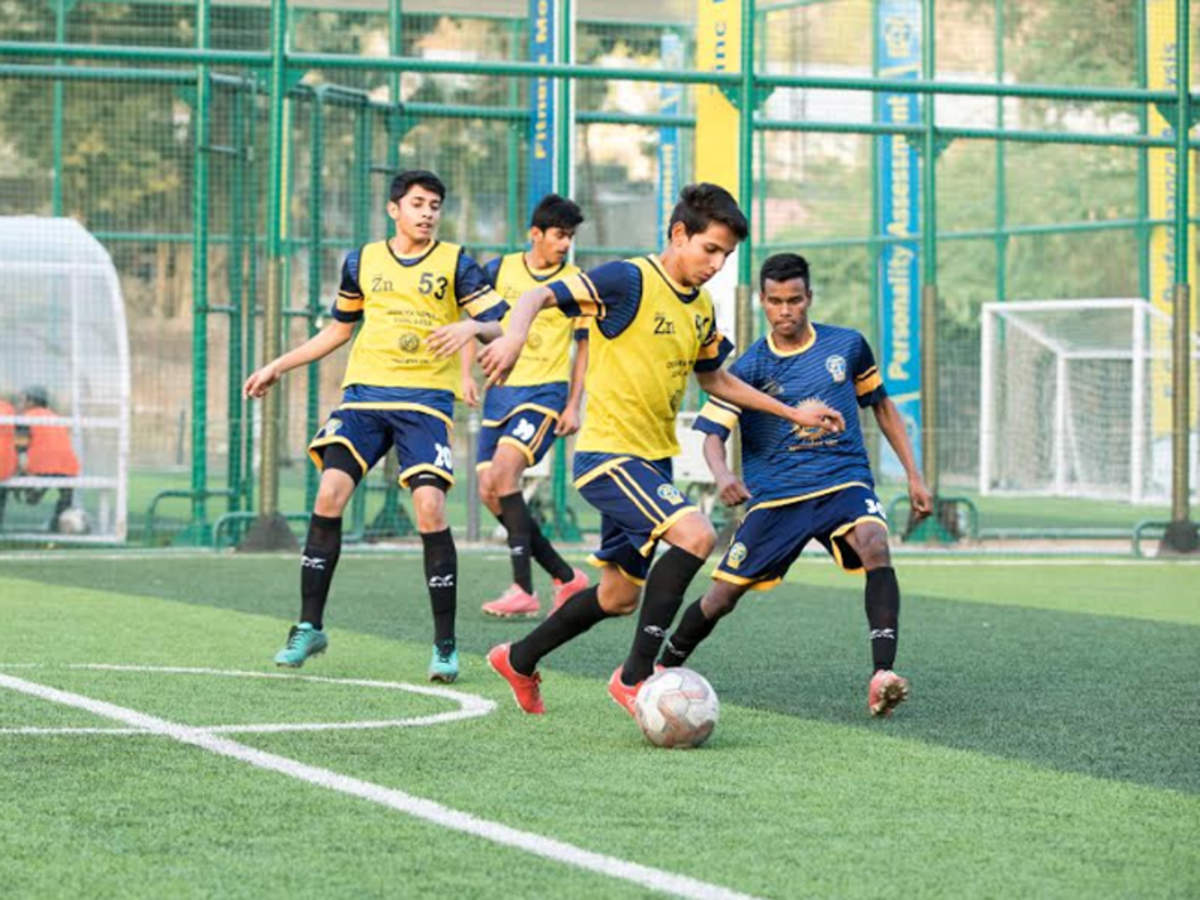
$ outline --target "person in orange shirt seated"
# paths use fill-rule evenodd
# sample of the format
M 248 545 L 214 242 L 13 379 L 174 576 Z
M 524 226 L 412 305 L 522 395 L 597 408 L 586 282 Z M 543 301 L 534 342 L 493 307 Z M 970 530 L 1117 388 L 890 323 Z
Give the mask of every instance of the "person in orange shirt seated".
M 26 436 L 24 473 L 37 477 L 74 477 L 80 474 L 80 465 L 72 444 L 69 428 L 63 425 L 46 423 L 21 426 Z M 60 416 L 50 408 L 46 389 L 32 386 L 24 392 L 22 417 L 56 419 Z M 73 488 L 62 486 L 48 530 L 57 531 L 59 515 L 73 504 Z M 33 488 L 26 491 L 25 500 L 31 505 L 39 503 L 47 488 Z
M 2 484 L 18 473 L 18 460 L 15 425 L 11 422 L 2 421 L 6 417 L 15 416 L 16 412 L 14 406 L 4 397 L 0 395 L 0 527 L 2 527 L 8 491 Z

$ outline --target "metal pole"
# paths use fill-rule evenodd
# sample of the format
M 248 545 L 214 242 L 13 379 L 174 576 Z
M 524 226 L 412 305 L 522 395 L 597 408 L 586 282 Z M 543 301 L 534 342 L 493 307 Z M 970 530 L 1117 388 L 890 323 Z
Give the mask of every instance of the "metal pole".
M 1163 540 L 1164 545 L 1177 552 L 1196 552 L 1200 547 L 1200 536 L 1189 518 L 1190 360 L 1191 350 L 1190 291 L 1188 282 L 1189 218 L 1190 199 L 1188 138 L 1191 122 L 1189 89 L 1190 65 L 1189 0 L 1176 0 L 1176 39 L 1175 206 L 1174 226 L 1175 282 L 1173 293 L 1172 388 L 1172 490 L 1171 521 Z
M 924 119 L 922 185 L 922 226 L 923 240 L 921 257 L 922 279 L 920 332 L 921 336 L 922 454 L 924 478 L 928 487 L 936 498 L 938 491 L 937 440 L 937 378 L 936 327 L 937 310 L 936 209 L 935 178 L 936 164 L 935 95 L 931 93 L 925 96 Z M 932 81 L 935 74 L 935 0 L 924 0 L 922 46 L 922 76 L 924 81 Z
M 193 304 L 192 365 L 192 399 L 191 520 L 188 534 L 192 543 L 207 542 L 206 502 L 207 474 L 207 311 L 208 163 L 208 148 L 210 141 L 210 121 L 211 87 L 208 64 L 199 64 L 197 68 L 197 77 L 193 156 L 194 164 L 192 193 L 193 233 L 194 241 L 192 282 Z M 196 8 L 196 47 L 201 50 L 208 49 L 210 0 L 198 0 Z
M 1006 144 L 1002 139 L 995 142 L 995 205 L 994 216 L 997 233 L 995 244 L 996 261 L 995 284 L 996 301 L 1006 300 L 1007 288 L 1007 255 L 1008 237 L 1003 233 L 1006 225 Z M 1002 85 L 1005 65 L 1004 52 L 1004 30 L 1005 26 L 1004 7 L 1006 0 L 994 0 L 994 48 L 997 83 Z M 1004 111 L 1004 98 L 996 97 L 996 129 L 1003 129 L 1005 120 Z
M 284 104 L 286 96 L 286 73 L 287 11 L 286 0 L 271 0 L 271 63 L 269 87 L 270 119 L 266 236 L 267 270 L 264 318 L 263 357 L 268 361 L 280 354 L 283 312 L 284 274 L 283 270 L 284 160 L 286 151 L 284 124 Z M 267 392 L 262 402 L 262 425 L 259 516 L 238 548 L 245 550 L 294 549 L 297 543 L 278 507 L 279 478 L 279 389 Z
M 64 86 L 62 80 L 55 80 L 53 88 L 52 153 L 53 159 L 52 198 L 52 214 L 57 217 L 63 215 L 63 191 L 62 186 L 63 170 L 64 112 L 65 103 Z M 66 41 L 67 0 L 55 0 L 55 25 L 56 43 L 63 45 Z M 56 64 L 63 65 L 63 60 L 57 59 Z
M 314 92 L 311 102 L 310 125 L 310 173 L 308 273 L 308 309 L 307 330 L 309 338 L 317 333 L 316 321 L 320 312 L 321 288 L 322 184 L 324 125 L 324 92 L 319 88 Z M 319 418 L 319 369 L 316 364 L 309 367 L 307 382 L 306 413 L 310 425 Z M 317 483 L 315 466 L 306 467 L 305 509 L 312 509 L 316 501 Z
M 231 311 L 228 326 L 228 344 L 227 365 L 228 369 L 227 400 L 228 446 L 226 482 L 228 493 L 227 512 L 234 512 L 240 509 L 242 469 L 242 432 L 245 403 L 240 392 L 243 380 L 244 282 L 244 224 L 242 195 L 246 192 L 245 175 L 246 149 L 244 139 L 245 89 L 238 87 L 233 89 L 232 143 L 236 152 L 231 161 L 229 189 L 231 242 L 229 248 L 228 282 Z
M 1147 223 L 1149 216 L 1148 175 L 1148 150 L 1143 147 L 1137 150 L 1137 224 L 1135 233 L 1137 244 L 1138 266 L 1138 296 L 1150 300 L 1150 252 L 1149 248 L 1150 232 Z M 1146 0 L 1138 0 L 1136 27 L 1136 73 L 1139 87 L 1146 88 L 1148 81 Z M 1149 127 L 1149 108 L 1147 104 L 1138 104 L 1139 134 L 1146 134 Z
M 572 166 L 574 131 L 571 98 L 571 82 L 564 78 L 558 80 L 556 176 L 557 192 L 569 197 L 572 187 Z M 552 496 L 555 534 L 561 539 L 578 540 L 580 536 L 568 511 L 567 489 L 568 483 L 566 441 L 560 440 L 556 443 L 552 474 Z M 560 19 L 559 63 L 571 64 L 574 56 L 573 39 L 572 0 L 560 0 Z

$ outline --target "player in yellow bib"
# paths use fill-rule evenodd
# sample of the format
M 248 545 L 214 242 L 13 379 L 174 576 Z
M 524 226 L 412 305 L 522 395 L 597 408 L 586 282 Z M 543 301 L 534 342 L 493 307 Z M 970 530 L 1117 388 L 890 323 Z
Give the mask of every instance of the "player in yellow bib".
M 399 484 L 411 489 L 417 527 L 423 541 L 425 572 L 434 622 L 434 643 L 429 679 L 451 683 L 459 674 L 454 630 L 457 580 L 456 549 L 445 517 L 445 493 L 453 483 L 452 414 L 459 374 L 453 352 L 475 338 L 486 341 L 498 337 L 507 303 L 495 292 L 479 265 L 458 246 L 435 238 L 446 190 L 436 174 L 412 169 L 394 177 L 386 210 L 395 223 L 395 235 L 353 251 L 346 258 L 330 324 L 308 341 L 265 365 L 246 380 L 244 394 L 260 398 L 286 372 L 322 358 L 349 341 L 360 323 L 343 379 L 343 399 L 309 445 L 309 454 L 322 473 L 301 563 L 301 617 L 274 661 L 294 668 L 327 647 L 322 616 L 341 546 L 342 513 L 360 479 L 394 446 L 400 462 Z
M 584 375 L 587 364 L 587 331 L 550 309 L 538 315 L 532 324 L 522 355 L 505 384 L 492 386 L 486 391 L 477 456 L 480 498 L 506 528 L 514 582 L 500 597 L 481 606 L 486 614 L 502 617 L 534 617 L 540 613 L 540 602 L 532 584 L 531 555 L 553 579 L 552 608 L 557 608 L 570 596 L 588 585 L 587 575 L 570 565 L 557 553 L 531 516 L 521 489 L 522 474 L 545 456 L 555 439 L 575 433 L 579 427 Z M 580 272 L 567 258 L 575 231 L 584 218 L 575 202 L 551 193 L 540 200 L 531 217 L 528 249 L 503 256 L 484 265 L 485 274 L 501 296 L 511 303 L 532 288 Z M 570 347 L 574 335 L 577 350 L 572 363 Z
M 503 381 L 519 359 L 532 320 L 541 309 L 556 307 L 566 316 L 592 318 L 586 388 L 587 406 L 574 460 L 575 486 L 602 515 L 602 540 L 592 562 L 603 567 L 599 585 L 580 591 L 522 640 L 492 648 L 488 661 L 509 683 L 520 707 L 531 714 L 544 711 L 536 665 L 544 655 L 608 617 L 633 613 L 642 597 L 638 627 L 629 656 L 613 673 L 608 686 L 611 697 L 630 713 L 639 684 L 651 674 L 654 660 L 689 585 L 713 547 L 716 538 L 710 523 L 672 482 L 671 458 L 678 453 L 674 422 L 691 371 L 705 391 L 728 402 L 783 417 L 796 425 L 840 431 L 845 427 L 840 413 L 820 402 L 802 409 L 787 406 L 721 369 L 733 346 L 716 328 L 712 299 L 701 286 L 715 275 L 749 230 L 744 216 L 727 190 L 709 183 L 685 187 L 669 221 L 669 244 L 661 255 L 610 263 L 529 291 L 515 304 L 506 333 L 480 354 L 483 367 L 493 381 Z M 659 539 L 672 545 L 655 563 L 650 562 Z

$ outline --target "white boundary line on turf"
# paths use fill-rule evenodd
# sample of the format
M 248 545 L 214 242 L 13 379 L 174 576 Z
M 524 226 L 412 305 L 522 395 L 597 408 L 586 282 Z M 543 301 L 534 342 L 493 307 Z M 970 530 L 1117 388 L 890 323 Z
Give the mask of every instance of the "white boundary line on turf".
M 275 733 L 308 731 L 351 730 L 426 726 L 484 716 L 497 708 L 494 702 L 478 696 L 446 688 L 395 682 L 262 672 L 190 667 L 166 667 L 139 665 L 96 664 L 69 664 L 65 668 L 109 671 L 196 675 L 293 680 L 388 689 L 451 700 L 458 703 L 459 709 L 447 712 L 400 719 L 339 722 L 256 723 L 203 726 L 190 726 L 213 733 L 237 734 L 242 733 Z M 133 735 L 146 733 L 139 729 L 79 727 L 19 726 L 0 728 L 0 734 L 41 735 Z M 0 669 L 40 667 L 39 663 L 0 663 Z
M 747 895 L 692 878 L 589 851 L 575 845 L 480 818 L 416 796 L 250 747 L 203 729 L 183 725 L 109 703 L 0 673 L 0 687 L 77 709 L 130 725 L 147 733 L 159 735 L 267 770 L 369 801 L 458 832 L 472 835 L 554 861 L 636 884 L 646 888 L 700 900 L 744 900 Z

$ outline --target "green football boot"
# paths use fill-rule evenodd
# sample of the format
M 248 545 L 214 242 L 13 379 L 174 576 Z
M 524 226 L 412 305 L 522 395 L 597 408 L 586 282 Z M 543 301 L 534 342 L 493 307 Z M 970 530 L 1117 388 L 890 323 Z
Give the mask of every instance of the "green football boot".
M 289 631 L 286 646 L 275 655 L 274 662 L 279 666 L 300 668 L 309 657 L 318 655 L 324 652 L 328 645 L 328 640 L 324 632 L 315 628 L 309 622 L 303 622 L 298 625 L 292 626 Z
M 459 671 L 459 664 L 457 651 L 453 641 L 443 641 L 434 645 L 432 656 L 428 671 L 428 677 L 431 682 L 452 683 L 457 679 Z

